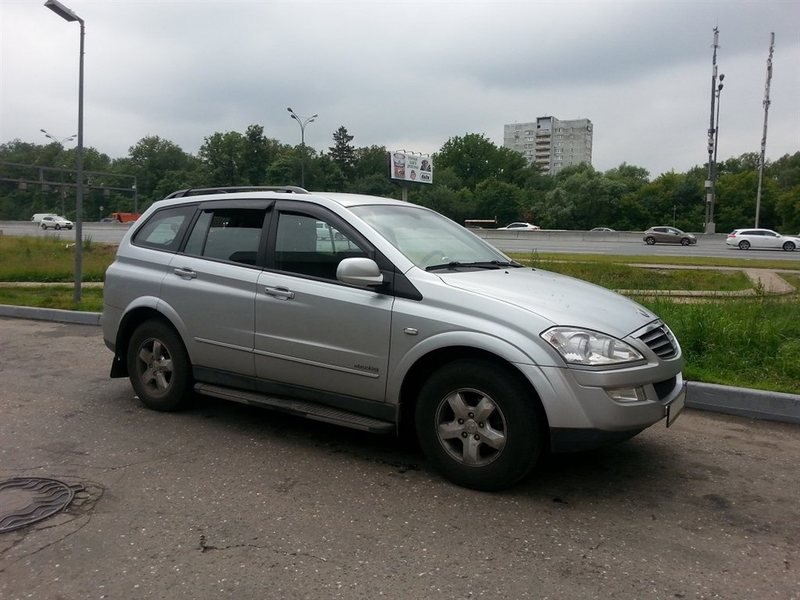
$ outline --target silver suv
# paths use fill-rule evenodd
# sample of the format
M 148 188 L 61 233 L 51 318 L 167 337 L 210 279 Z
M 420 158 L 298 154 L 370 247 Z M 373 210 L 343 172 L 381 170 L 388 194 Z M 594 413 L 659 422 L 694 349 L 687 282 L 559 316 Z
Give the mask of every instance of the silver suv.
M 412 428 L 430 462 L 453 483 L 493 491 L 510 486 L 528 474 L 544 453 L 578 450 L 629 438 L 664 418 L 669 426 L 683 407 L 682 350 L 668 327 L 649 310 L 611 291 L 568 277 L 520 265 L 456 223 L 426 208 L 386 198 L 334 193 L 309 193 L 299 188 L 261 188 L 256 191 L 186 190 L 154 204 L 125 235 L 105 278 L 103 325 L 105 343 L 114 353 L 111 377 L 128 376 L 141 401 L 150 408 L 167 411 L 187 405 L 195 393 L 262 406 L 376 433 Z

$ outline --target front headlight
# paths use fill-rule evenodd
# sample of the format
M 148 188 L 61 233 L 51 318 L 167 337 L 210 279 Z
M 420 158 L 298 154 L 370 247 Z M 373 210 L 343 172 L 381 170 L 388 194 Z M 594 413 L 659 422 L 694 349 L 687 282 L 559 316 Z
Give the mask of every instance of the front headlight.
M 567 363 L 588 366 L 601 366 L 612 365 L 643 360 L 644 358 L 637 350 L 627 343 L 613 337 L 594 331 L 570 327 L 554 327 L 542 333 L 541 337 L 551 345 L 563 358 Z

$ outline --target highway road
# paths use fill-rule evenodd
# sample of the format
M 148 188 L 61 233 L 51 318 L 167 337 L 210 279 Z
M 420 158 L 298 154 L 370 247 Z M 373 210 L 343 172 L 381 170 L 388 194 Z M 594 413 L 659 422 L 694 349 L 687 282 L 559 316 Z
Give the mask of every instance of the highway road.
M 504 252 L 527 253 L 533 252 L 578 253 L 641 256 L 662 256 L 666 259 L 679 256 L 740 258 L 745 264 L 748 260 L 765 258 L 797 263 L 797 265 L 786 265 L 795 268 L 800 267 L 800 251 L 786 252 L 779 250 L 758 250 L 742 251 L 725 246 L 726 234 L 698 235 L 698 244 L 687 247 L 677 245 L 658 244 L 650 247 L 643 243 L 641 232 L 611 232 L 555 231 L 548 230 L 523 232 L 486 230 L 473 231 Z M 20 236 L 51 237 L 67 240 L 75 240 L 75 230 L 42 230 L 29 222 L 0 222 L 1 235 Z M 117 244 L 130 226 L 126 224 L 86 222 L 83 226 L 83 236 L 95 242 Z

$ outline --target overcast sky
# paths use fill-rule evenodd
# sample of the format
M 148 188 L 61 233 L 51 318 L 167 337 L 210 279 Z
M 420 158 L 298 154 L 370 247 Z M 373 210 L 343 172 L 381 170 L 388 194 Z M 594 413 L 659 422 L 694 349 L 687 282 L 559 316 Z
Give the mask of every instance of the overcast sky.
M 719 159 L 760 151 L 764 113 L 763 105 L 770 32 L 776 33 L 766 156 L 772 160 L 800 150 L 800 2 L 793 0 L 723 1 L 680 0 L 666 1 L 406 0 L 63 0 L 85 23 L 85 143 L 117 159 L 144 136 L 159 135 L 195 155 L 206 137 L 216 132 L 243 131 L 251 124 L 263 125 L 266 136 L 298 145 L 301 130 L 285 110 L 289 105 L 302 116 L 319 115 L 306 129 L 306 144 L 326 152 L 339 125 L 347 127 L 355 146 L 382 145 L 389 149 L 433 153 L 452 137 L 478 132 L 502 146 L 504 124 L 551 116 L 562 119 L 589 118 L 594 124 L 593 166 L 604 171 L 625 162 L 646 168 L 654 176 L 670 170 L 681 172 L 705 162 L 710 112 L 713 28 L 719 27 L 718 67 L 725 77 L 721 98 Z M 77 132 L 79 24 L 63 21 L 39 0 L 0 0 L 0 144 L 15 139 L 46 144 L 41 127 L 61 139 Z

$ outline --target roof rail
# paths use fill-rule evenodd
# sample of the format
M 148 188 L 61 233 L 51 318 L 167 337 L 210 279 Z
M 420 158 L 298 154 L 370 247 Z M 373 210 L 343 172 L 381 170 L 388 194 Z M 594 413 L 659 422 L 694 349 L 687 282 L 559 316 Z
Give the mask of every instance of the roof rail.
M 190 188 L 173 192 L 166 196 L 164 199 L 171 199 L 197 195 L 212 194 L 217 194 L 245 192 L 268 191 L 282 193 L 310 194 L 305 188 L 294 186 L 223 186 L 221 187 L 199 188 Z

